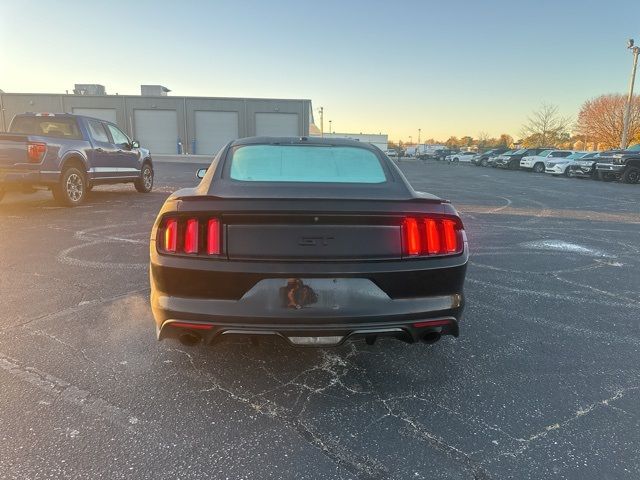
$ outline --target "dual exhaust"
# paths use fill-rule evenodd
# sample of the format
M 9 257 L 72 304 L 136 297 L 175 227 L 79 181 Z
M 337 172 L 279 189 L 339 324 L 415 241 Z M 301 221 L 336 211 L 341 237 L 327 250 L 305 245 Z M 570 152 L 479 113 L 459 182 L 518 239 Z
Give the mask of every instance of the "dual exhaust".
M 184 333 L 178 337 L 178 339 L 182 345 L 189 347 L 193 347 L 200 343 L 201 337 L 195 334 L 191 333 Z M 419 337 L 422 342 L 426 344 L 433 344 L 437 342 L 441 339 L 441 333 L 436 331 L 431 331 L 424 333 Z M 365 337 L 366 342 L 368 345 L 372 345 L 375 343 L 376 337 L 372 335 Z

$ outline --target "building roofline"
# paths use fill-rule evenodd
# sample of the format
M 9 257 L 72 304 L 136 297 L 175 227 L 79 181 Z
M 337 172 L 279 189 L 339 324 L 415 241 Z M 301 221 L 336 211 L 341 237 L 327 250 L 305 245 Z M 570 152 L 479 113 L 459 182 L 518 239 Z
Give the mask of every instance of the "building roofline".
M 2 92 L 2 95 L 31 96 L 60 96 L 78 98 L 123 98 L 146 99 L 160 99 L 164 100 L 171 99 L 175 99 L 179 100 L 186 99 L 217 100 L 232 100 L 275 101 L 311 102 L 311 99 L 291 98 L 252 97 L 216 97 L 194 96 L 159 96 L 125 95 L 116 95 L 112 94 L 104 95 L 78 95 L 71 93 L 40 93 L 18 92 Z

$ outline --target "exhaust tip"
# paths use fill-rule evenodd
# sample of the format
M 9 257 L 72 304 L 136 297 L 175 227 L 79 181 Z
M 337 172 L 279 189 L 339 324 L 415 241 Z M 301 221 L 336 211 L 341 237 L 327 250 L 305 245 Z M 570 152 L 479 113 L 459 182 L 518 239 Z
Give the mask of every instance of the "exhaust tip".
M 200 342 L 201 338 L 198 336 L 190 333 L 181 334 L 178 338 L 181 344 L 191 347 L 196 345 Z
M 427 344 L 433 344 L 439 341 L 442 335 L 438 332 L 426 332 L 421 338 L 422 342 L 426 343 Z

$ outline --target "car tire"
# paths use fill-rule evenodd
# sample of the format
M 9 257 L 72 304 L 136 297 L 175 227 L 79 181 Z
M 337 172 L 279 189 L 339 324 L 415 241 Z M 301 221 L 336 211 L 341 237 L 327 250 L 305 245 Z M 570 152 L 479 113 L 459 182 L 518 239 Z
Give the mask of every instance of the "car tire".
M 85 174 L 76 167 L 69 167 L 63 171 L 60 183 L 52 189 L 53 196 L 56 202 L 62 206 L 71 207 L 77 206 L 83 203 L 86 198 L 87 192 L 87 182 Z
M 488 164 L 488 160 L 486 159 L 482 159 L 480 163 L 480 166 L 485 167 L 487 167 Z
M 537 162 L 533 167 L 533 172 L 536 173 L 543 173 L 545 169 L 544 163 L 540 162 Z
M 519 160 L 517 161 L 513 161 L 509 163 L 508 168 L 511 170 L 519 170 Z
M 633 184 L 637 184 L 640 180 L 640 168 L 636 167 L 627 167 L 624 172 L 622 179 L 624 183 Z
M 135 181 L 134 185 L 137 191 L 141 193 L 148 193 L 152 191 L 154 179 L 154 175 L 152 167 L 149 163 L 145 163 L 142 168 L 140 178 Z

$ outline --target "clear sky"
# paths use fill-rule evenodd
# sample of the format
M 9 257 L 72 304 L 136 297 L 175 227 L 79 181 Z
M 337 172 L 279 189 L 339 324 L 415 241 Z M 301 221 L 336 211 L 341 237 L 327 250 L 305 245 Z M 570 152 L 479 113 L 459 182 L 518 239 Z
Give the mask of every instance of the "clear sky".
M 162 2 L 158 1 L 65 1 L 0 0 L 0 89 L 9 92 L 63 93 L 77 83 L 101 83 L 110 94 L 139 94 L 139 84 L 161 84 L 171 88 L 173 95 L 307 98 L 325 109 L 325 129 L 330 119 L 338 132 L 388 133 L 391 139 L 417 140 L 418 128 L 422 128 L 422 138 L 476 135 L 482 131 L 495 137 L 504 131 L 516 137 L 528 114 L 543 101 L 559 105 L 563 114 L 575 116 L 584 100 L 604 93 L 626 92 L 632 57 L 625 47 L 627 38 L 634 37 L 640 42 L 640 1 L 540 0 L 378 1 L 374 0 L 270 1 L 239 0 Z

